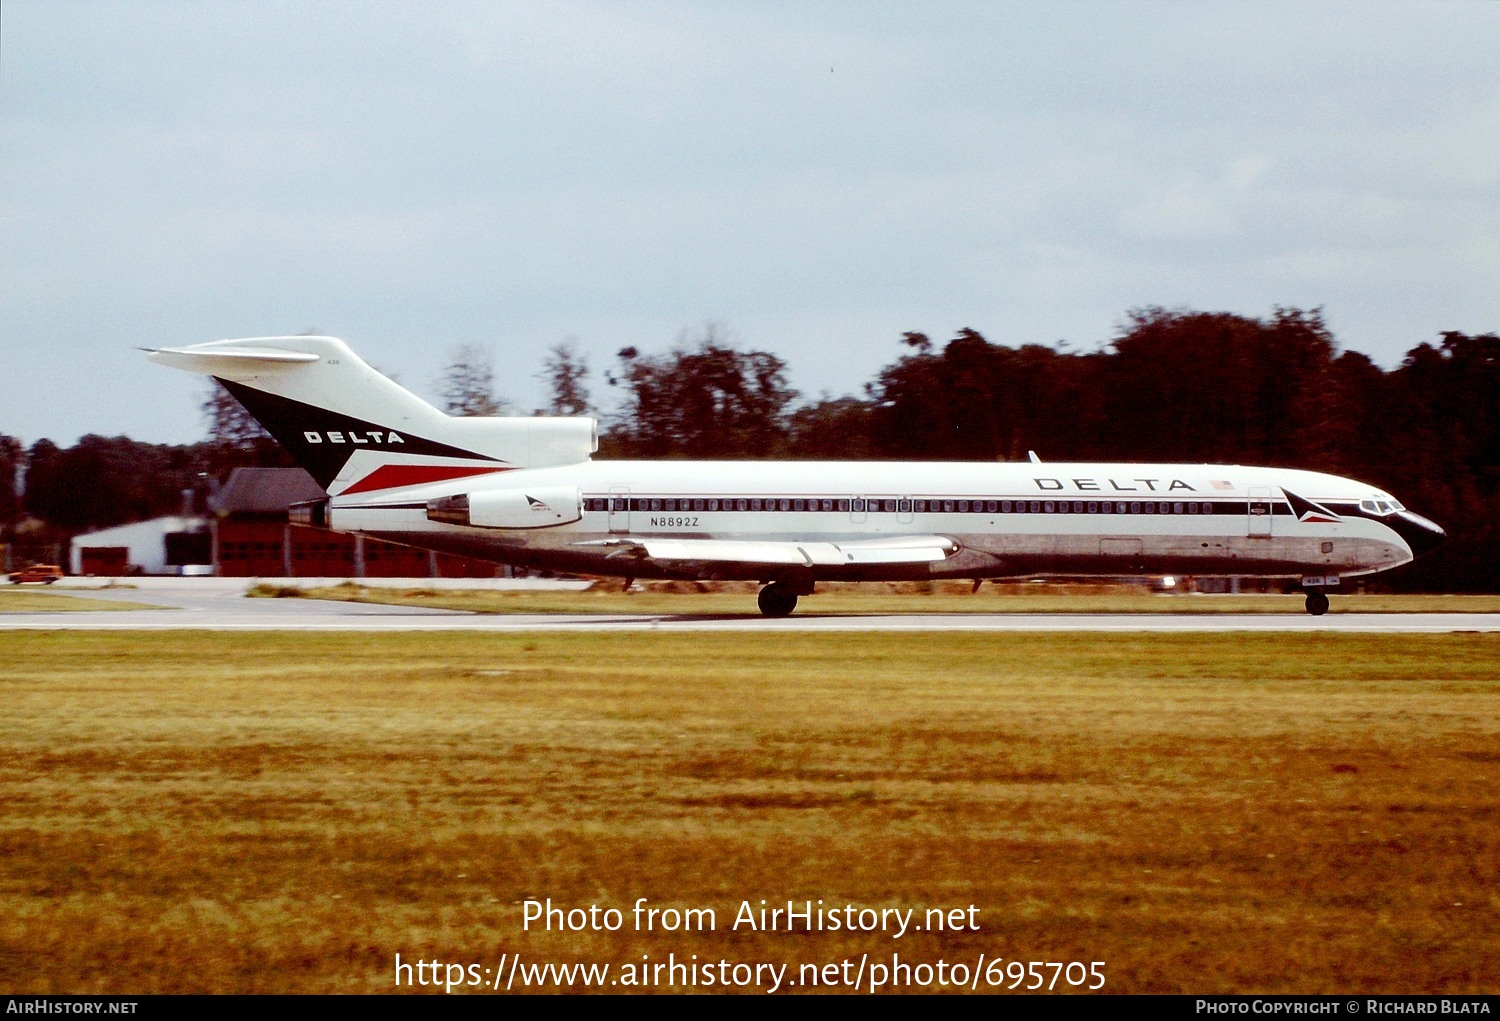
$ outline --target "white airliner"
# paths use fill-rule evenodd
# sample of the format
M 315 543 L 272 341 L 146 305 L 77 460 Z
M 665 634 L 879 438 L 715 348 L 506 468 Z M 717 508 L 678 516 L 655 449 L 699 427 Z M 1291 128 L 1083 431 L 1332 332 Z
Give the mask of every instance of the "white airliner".
M 565 572 L 633 578 L 754 580 L 763 583 L 758 606 L 768 616 L 786 616 L 817 582 L 1087 576 L 1193 575 L 1299 578 L 1310 614 L 1327 612 L 1326 589 L 1343 579 L 1396 567 L 1444 541 L 1444 531 L 1374 486 L 1311 471 L 1220 465 L 1053 463 L 987 463 L 594 461 L 598 424 L 591 418 L 455 418 L 444 414 L 371 368 L 338 338 L 300 336 L 227 340 L 150 352 L 153 362 L 215 376 L 326 489 L 329 499 L 293 507 L 293 521 L 493 562 Z

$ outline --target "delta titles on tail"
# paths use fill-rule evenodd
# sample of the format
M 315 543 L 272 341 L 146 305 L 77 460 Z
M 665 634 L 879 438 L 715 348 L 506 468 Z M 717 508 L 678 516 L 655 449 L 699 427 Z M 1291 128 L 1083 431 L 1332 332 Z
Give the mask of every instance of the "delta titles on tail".
M 338 338 L 301 336 L 227 340 L 150 352 L 153 362 L 215 376 L 325 489 L 329 498 L 293 508 L 293 521 L 493 562 L 540 569 L 627 578 L 734 579 L 762 582 L 759 606 L 766 615 L 785 616 L 818 582 L 1139 575 L 1253 576 L 1301 579 L 1312 614 L 1328 610 L 1326 590 L 1342 580 L 1402 565 L 1444 541 L 1444 530 L 1371 485 L 1303 470 L 1241 466 L 1080 463 L 987 463 L 594 461 L 598 424 L 590 418 L 455 418 L 444 414 L 370 367 Z

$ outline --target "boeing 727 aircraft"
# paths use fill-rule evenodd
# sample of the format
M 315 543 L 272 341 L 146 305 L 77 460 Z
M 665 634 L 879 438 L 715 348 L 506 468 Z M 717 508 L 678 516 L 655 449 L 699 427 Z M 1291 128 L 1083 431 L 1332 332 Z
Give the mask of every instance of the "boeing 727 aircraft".
M 303 336 L 227 340 L 150 352 L 153 362 L 213 376 L 233 394 L 328 492 L 328 499 L 293 507 L 293 522 L 499 563 L 564 572 L 636 578 L 760 581 L 759 608 L 767 616 L 787 616 L 817 582 L 1184 574 L 1299 578 L 1310 614 L 1327 612 L 1326 589 L 1346 578 L 1395 568 L 1444 541 L 1444 530 L 1368 484 L 1317 472 L 1257 467 L 1170 464 L 594 461 L 598 424 L 590 418 L 458 418 L 447 416 L 371 368 L 338 338 Z

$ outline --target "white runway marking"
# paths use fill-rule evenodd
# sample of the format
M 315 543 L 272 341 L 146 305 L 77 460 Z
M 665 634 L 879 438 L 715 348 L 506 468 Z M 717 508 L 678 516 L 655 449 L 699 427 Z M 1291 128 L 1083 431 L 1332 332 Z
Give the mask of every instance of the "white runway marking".
M 1500 631 L 1500 614 L 1332 614 L 1320 618 L 1272 615 L 1080 615 L 1016 614 L 1006 615 L 804 616 L 773 620 L 756 616 L 738 617 L 546 615 L 486 615 L 434 610 L 337 604 L 298 603 L 296 613 L 266 612 L 250 607 L 228 611 L 163 610 L 0 615 L 0 630 L 138 631 L 185 630 L 218 631 L 457 631 L 492 632 L 590 631 L 803 632 L 944 632 L 948 631 L 1165 632 L 1450 633 Z
M 1500 632 L 1500 614 L 1419 613 L 1407 614 L 1330 613 L 1320 618 L 1304 614 L 941 614 L 822 616 L 809 611 L 779 620 L 754 615 L 649 615 L 479 614 L 439 609 L 297 599 L 244 598 L 245 579 L 189 579 L 142 579 L 135 588 L 67 590 L 90 598 L 154 604 L 162 609 L 0 614 L 0 630 L 139 631 L 182 630 L 221 631 L 439 631 L 508 632 L 575 631 L 810 632 L 949 632 L 953 631 L 1158 632 L 1454 633 L 1459 632 Z

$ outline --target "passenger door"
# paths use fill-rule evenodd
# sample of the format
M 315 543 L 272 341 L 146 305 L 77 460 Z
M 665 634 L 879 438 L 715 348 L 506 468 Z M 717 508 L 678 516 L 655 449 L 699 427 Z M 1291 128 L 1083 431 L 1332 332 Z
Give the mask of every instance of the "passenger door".
M 630 491 L 628 487 L 610 487 L 608 520 L 610 533 L 628 533 L 630 529 Z
M 1274 505 L 1269 487 L 1249 487 L 1248 494 L 1247 534 L 1251 537 L 1264 537 L 1269 538 L 1272 534 L 1273 511 Z

